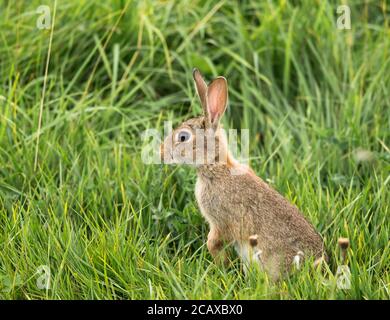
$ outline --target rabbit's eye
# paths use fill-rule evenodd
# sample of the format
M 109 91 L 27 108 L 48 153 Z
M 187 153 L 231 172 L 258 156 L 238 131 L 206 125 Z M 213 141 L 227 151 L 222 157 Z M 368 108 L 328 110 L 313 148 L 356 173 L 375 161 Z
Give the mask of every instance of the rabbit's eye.
M 191 136 L 190 132 L 186 131 L 183 131 L 179 132 L 179 133 L 177 137 L 179 142 L 185 142 L 189 140 Z

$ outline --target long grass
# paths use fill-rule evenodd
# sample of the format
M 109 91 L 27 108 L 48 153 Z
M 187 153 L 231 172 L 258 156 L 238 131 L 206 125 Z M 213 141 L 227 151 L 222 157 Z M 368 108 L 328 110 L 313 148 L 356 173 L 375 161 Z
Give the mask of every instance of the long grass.
M 0 9 L 0 297 L 4 299 L 369 299 L 390 299 L 390 29 L 390 8 L 385 1 L 344 1 L 351 6 L 352 30 L 339 30 L 336 26 L 338 1 L 325 0 L 277 1 L 123 1 L 58 0 L 55 17 L 48 75 L 44 77 L 51 31 L 36 28 L 37 6 L 49 5 L 53 19 L 54 1 L 1 1 Z M 224 119 L 225 128 L 250 129 L 251 164 L 255 171 L 300 208 L 323 236 L 332 260 L 324 276 L 307 266 L 279 283 L 271 283 L 260 270 L 253 270 L 245 277 L 237 260 L 229 268 L 220 268 L 213 263 L 205 245 L 208 228 L 198 209 L 193 195 L 195 172 L 192 168 L 144 164 L 141 159 L 142 131 L 155 127 L 162 133 L 164 120 L 173 120 L 175 125 L 201 111 L 190 75 L 195 65 L 209 78 L 226 75 L 230 86 L 230 104 Z M 351 271 L 351 289 L 338 289 L 336 271 L 341 262 L 336 242 L 341 236 L 350 238 L 348 265 Z M 50 268 L 50 288 L 39 289 L 40 265 Z M 43 97 L 42 124 L 39 128 L 40 104 Z M 42 97 L 44 80 L 47 87 Z

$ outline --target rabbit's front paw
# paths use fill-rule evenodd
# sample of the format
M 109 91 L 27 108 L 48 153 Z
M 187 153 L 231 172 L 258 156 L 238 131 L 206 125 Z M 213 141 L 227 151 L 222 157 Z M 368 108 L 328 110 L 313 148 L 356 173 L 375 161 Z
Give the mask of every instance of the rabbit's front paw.
M 208 234 L 207 247 L 210 253 L 218 264 L 222 264 L 226 267 L 229 263 L 225 250 L 224 246 L 224 242 L 220 235 L 220 234 L 217 229 L 213 228 L 212 228 Z

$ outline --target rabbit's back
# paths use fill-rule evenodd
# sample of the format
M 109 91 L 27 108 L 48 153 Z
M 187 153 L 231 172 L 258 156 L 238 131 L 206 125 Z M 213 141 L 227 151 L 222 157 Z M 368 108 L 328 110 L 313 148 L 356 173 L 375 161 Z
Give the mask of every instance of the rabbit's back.
M 319 258 L 323 253 L 322 239 L 312 226 L 304 217 L 297 208 L 253 173 L 250 169 L 242 166 L 239 173 L 232 174 L 232 171 L 225 166 L 208 168 L 203 172 L 199 170 L 196 188 L 196 197 L 202 213 L 208 221 L 225 235 L 225 240 L 235 242 L 241 257 L 248 256 L 249 237 L 256 235 L 258 243 L 257 247 L 261 252 L 264 264 L 278 265 L 279 269 L 283 265 L 290 265 L 296 256 L 301 253 Z

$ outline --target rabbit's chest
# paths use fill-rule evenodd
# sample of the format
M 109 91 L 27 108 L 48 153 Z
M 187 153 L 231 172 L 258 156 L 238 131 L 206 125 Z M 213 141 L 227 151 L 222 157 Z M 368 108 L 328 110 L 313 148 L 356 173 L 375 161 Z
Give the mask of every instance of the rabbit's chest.
M 204 217 L 211 223 L 217 223 L 230 218 L 231 213 L 229 204 L 227 200 L 227 196 L 224 190 L 217 185 L 212 185 L 208 183 L 203 182 L 202 180 L 198 179 L 195 186 L 195 196 L 201 212 Z

